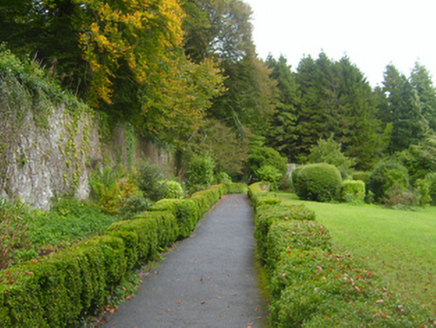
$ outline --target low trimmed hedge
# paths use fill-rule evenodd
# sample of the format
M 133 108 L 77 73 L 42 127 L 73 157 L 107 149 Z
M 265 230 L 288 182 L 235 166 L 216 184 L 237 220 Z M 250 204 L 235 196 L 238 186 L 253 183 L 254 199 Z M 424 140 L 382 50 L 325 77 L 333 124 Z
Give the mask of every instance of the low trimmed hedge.
M 342 191 L 342 200 L 346 201 L 347 202 L 364 202 L 365 196 L 366 195 L 365 188 L 365 184 L 363 181 L 359 180 L 345 180 L 344 182 L 343 180 Z
M 296 206 L 285 206 L 278 204 L 274 205 L 265 205 L 261 206 L 256 209 L 255 230 L 254 235 L 257 242 L 258 257 L 264 264 L 267 260 L 267 252 L 268 248 L 267 237 L 272 223 L 276 221 L 303 220 L 315 220 L 315 213 L 302 205 Z
M 146 212 L 135 217 L 131 220 L 119 221 L 111 225 L 103 236 L 98 236 L 69 248 L 0 272 L 0 319 L 1 327 L 71 327 L 90 315 L 94 315 L 105 305 L 106 297 L 115 289 L 130 270 L 153 260 L 161 249 L 171 245 L 177 240 L 188 236 L 201 218 L 224 194 L 246 192 L 247 187 L 241 184 L 230 183 L 214 186 L 209 189 L 196 193 L 190 198 L 181 200 L 169 199 L 158 202 Z
M 336 327 L 340 326 L 361 327 L 432 327 L 436 319 L 430 312 L 413 302 L 405 302 L 395 295 L 390 293 L 384 288 L 382 280 L 366 268 L 364 264 L 348 255 L 333 254 L 330 234 L 324 227 L 315 221 L 315 214 L 301 205 L 293 206 L 277 204 L 255 207 L 256 201 L 259 195 L 268 196 L 268 192 L 258 186 L 248 186 L 249 193 L 255 212 L 255 237 L 257 244 L 258 257 L 265 266 L 271 295 L 270 302 L 270 319 L 272 327 Z

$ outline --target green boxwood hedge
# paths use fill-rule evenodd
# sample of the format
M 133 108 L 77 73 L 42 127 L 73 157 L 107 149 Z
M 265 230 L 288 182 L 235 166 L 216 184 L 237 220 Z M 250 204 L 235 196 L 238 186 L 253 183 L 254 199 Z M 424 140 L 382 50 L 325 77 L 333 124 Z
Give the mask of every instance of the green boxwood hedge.
M 96 314 L 105 304 L 106 297 L 113 292 L 129 271 L 155 258 L 159 250 L 171 245 L 178 239 L 189 236 L 201 217 L 225 194 L 246 192 L 247 186 L 231 183 L 214 186 L 209 189 L 194 194 L 191 198 L 179 200 L 161 200 L 146 212 L 129 220 L 116 222 L 110 226 L 104 235 L 96 237 L 47 256 L 0 272 L 0 319 L 1 327 L 72 327 L 88 316 Z
M 279 204 L 273 205 L 265 205 L 261 206 L 256 209 L 255 224 L 255 230 L 254 235 L 257 242 L 258 257 L 262 262 L 266 262 L 267 258 L 267 249 L 268 251 L 267 237 L 271 226 L 273 222 L 282 220 L 286 221 L 295 220 L 314 220 L 315 216 L 314 212 L 308 209 L 304 205 L 288 206 L 283 206 Z
M 306 200 L 311 200 L 321 202 L 327 202 L 340 199 L 340 195 L 342 184 L 342 180 L 340 172 L 335 166 L 324 163 L 317 164 L 305 165 L 298 175 L 297 192 L 298 196 Z
M 384 288 L 382 280 L 364 266 L 365 265 L 348 254 L 342 255 L 333 253 L 329 232 L 321 225 L 315 221 L 315 214 L 303 206 L 293 206 L 277 204 L 255 207 L 255 237 L 257 244 L 258 257 L 265 266 L 270 290 L 270 319 L 272 327 L 337 327 L 341 326 L 358 327 L 430 327 L 436 322 L 436 318 L 431 313 L 415 303 L 404 301 Z M 256 185 L 247 187 L 254 207 L 259 196 L 268 196 L 268 191 Z
M 343 182 L 342 189 L 342 200 L 348 202 L 362 202 L 363 204 L 365 197 L 366 194 L 365 189 L 365 184 L 363 181 L 357 180 L 346 180 Z

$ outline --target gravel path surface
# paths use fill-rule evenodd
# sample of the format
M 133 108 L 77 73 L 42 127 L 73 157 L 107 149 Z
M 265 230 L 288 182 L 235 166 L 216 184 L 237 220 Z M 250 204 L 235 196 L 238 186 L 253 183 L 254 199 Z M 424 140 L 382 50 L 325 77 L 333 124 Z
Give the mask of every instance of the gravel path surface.
M 119 311 L 110 316 L 104 327 L 146 328 L 191 328 L 195 327 L 208 328 L 267 327 L 267 302 L 260 293 L 258 279 L 258 271 L 255 265 L 254 254 L 255 250 L 253 214 L 246 195 L 227 195 L 213 209 L 206 214 L 191 237 L 179 242 L 172 252 L 165 255 L 165 260 L 161 261 L 153 273 L 149 274 L 137 294 L 130 300 L 125 302 L 119 307 Z

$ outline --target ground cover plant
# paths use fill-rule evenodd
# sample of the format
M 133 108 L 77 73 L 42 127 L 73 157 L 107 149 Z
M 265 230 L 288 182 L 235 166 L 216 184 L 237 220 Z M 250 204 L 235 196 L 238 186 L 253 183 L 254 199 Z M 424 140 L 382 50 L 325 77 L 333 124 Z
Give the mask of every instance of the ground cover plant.
M 12 204 L 1 198 L 0 207 L 0 214 L 3 227 L 2 232 L 5 232 L 9 225 L 11 229 L 15 232 L 15 236 L 2 233 L 3 245 L 3 249 L 6 253 L 6 241 L 10 246 L 5 255 L 8 259 L 0 269 L 38 257 L 40 255 L 46 255 L 91 237 L 107 229 L 111 224 L 120 219 L 112 215 L 104 214 L 98 206 L 89 202 L 80 201 L 74 198 L 65 197 L 55 201 L 51 211 L 47 212 L 40 210 L 33 209 L 22 204 Z M 7 224 L 5 218 L 10 218 Z
M 385 280 L 390 289 L 400 294 L 402 298 L 417 301 L 436 312 L 436 259 L 434 255 L 436 251 L 436 207 L 430 207 L 417 212 L 403 211 L 387 209 L 380 206 L 363 204 L 362 205 L 321 203 L 298 200 L 296 194 L 286 193 L 278 193 L 285 205 L 304 205 L 315 212 L 319 222 L 328 228 L 332 236 L 332 241 L 336 250 L 345 250 L 366 263 Z

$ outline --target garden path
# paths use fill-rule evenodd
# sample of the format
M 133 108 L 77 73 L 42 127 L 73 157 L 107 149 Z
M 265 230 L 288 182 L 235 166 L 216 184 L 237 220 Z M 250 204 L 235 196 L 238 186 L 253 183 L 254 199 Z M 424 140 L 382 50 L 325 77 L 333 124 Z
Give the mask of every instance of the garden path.
M 267 326 L 267 304 L 259 289 L 259 272 L 255 265 L 255 248 L 253 214 L 246 195 L 227 195 L 201 220 L 191 237 L 179 242 L 172 252 L 166 254 L 164 260 L 158 263 L 158 267 L 150 271 L 135 297 L 121 304 L 118 311 L 108 317 L 104 327 L 143 328 L 180 328 L 189 327 L 210 328 L 263 327 Z

